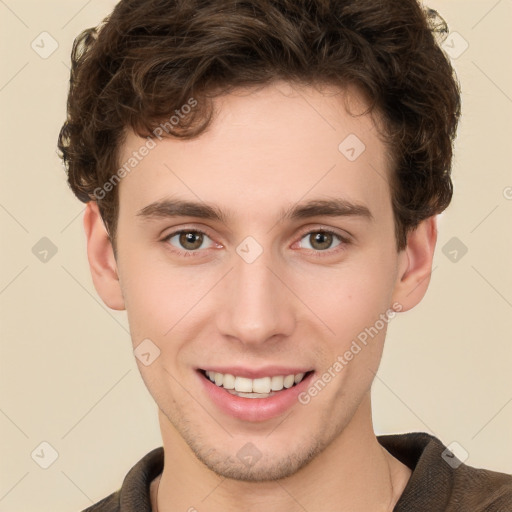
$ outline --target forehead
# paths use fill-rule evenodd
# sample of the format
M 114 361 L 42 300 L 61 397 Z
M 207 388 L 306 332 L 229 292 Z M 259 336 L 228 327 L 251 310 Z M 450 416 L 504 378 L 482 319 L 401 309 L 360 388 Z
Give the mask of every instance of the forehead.
M 277 82 L 272 85 L 257 89 L 241 89 L 217 98 L 214 102 L 213 120 L 207 130 L 194 139 L 184 140 L 173 138 L 154 139 L 156 144 L 120 182 L 120 209 L 133 215 L 151 203 L 170 196 L 216 204 L 232 212 L 248 216 L 281 213 L 284 205 L 290 205 L 304 199 L 335 196 L 360 204 L 367 204 L 374 217 L 384 213 L 390 206 L 386 147 L 380 139 L 373 119 L 367 115 L 356 116 L 366 110 L 366 105 L 355 89 L 315 88 Z M 120 166 L 127 162 L 147 141 L 130 131 L 120 153 Z M 270 211 L 269 205 L 275 205 L 275 210 Z

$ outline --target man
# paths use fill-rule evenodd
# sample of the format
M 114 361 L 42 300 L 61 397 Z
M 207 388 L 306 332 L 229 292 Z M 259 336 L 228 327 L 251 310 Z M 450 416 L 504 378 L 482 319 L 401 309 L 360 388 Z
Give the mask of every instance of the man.
M 512 476 L 461 464 L 436 437 L 423 433 L 374 436 L 369 392 L 380 361 L 389 320 L 421 302 L 429 283 L 437 235 L 436 216 L 450 204 L 452 146 L 460 113 L 459 87 L 449 61 L 438 46 L 426 14 L 415 0 L 366 1 L 288 0 L 220 1 L 122 0 L 102 27 L 86 31 L 75 41 L 67 120 L 58 139 L 72 191 L 87 205 L 84 221 L 91 272 L 96 290 L 109 308 L 127 311 L 133 346 L 143 380 L 158 406 L 163 448 L 156 448 L 134 466 L 119 489 L 87 511 L 384 511 L 512 511 Z

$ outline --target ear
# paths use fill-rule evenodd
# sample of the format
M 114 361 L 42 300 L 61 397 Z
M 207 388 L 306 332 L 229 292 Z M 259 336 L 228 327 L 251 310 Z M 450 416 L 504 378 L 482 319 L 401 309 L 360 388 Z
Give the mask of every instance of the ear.
M 124 310 L 125 306 L 118 274 L 117 265 L 110 240 L 102 218 L 101 217 L 96 201 L 91 201 L 87 203 L 83 221 L 87 242 L 87 253 L 93 282 L 96 290 L 105 304 L 110 308 L 116 310 Z
M 399 255 L 399 267 L 392 299 L 392 303 L 397 302 L 403 307 L 398 311 L 406 311 L 411 309 L 421 301 L 427 291 L 431 276 L 433 256 L 437 239 L 437 216 L 431 216 L 420 223 L 417 228 L 410 232 L 407 239 L 407 246 Z

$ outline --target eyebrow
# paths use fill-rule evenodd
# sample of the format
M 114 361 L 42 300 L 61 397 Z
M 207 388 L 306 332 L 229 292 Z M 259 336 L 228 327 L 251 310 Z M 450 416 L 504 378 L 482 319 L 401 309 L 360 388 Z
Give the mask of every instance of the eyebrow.
M 234 215 L 230 212 L 225 212 L 216 205 L 180 199 L 165 199 L 151 203 L 139 210 L 136 215 L 144 220 L 185 216 L 217 221 L 225 224 Z M 280 217 L 284 220 L 299 220 L 317 216 L 340 217 L 359 217 L 373 222 L 374 218 L 367 206 L 341 198 L 330 198 L 328 199 L 316 199 L 293 205 L 286 209 L 282 209 Z

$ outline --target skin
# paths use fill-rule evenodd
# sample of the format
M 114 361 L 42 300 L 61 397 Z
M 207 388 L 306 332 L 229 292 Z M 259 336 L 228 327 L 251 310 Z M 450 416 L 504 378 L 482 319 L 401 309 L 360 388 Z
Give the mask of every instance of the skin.
M 205 394 L 194 370 L 209 365 L 239 365 L 260 367 L 269 364 L 314 368 L 320 376 L 348 349 L 356 336 L 395 304 L 405 312 L 420 302 L 428 288 L 437 233 L 435 216 L 425 220 L 409 235 L 406 250 L 396 252 L 386 149 L 370 116 L 353 117 L 346 112 L 346 103 L 353 113 L 364 110 L 364 101 L 355 89 L 314 88 L 278 82 L 263 88 L 236 91 L 217 99 L 214 121 L 208 130 L 193 140 L 163 139 L 119 185 L 118 255 L 116 259 L 95 202 L 88 203 L 84 218 L 88 256 L 95 288 L 107 306 L 118 311 L 126 309 L 134 348 L 147 337 L 160 348 L 160 356 L 148 367 L 137 361 L 143 379 L 158 406 L 165 457 L 163 474 L 151 484 L 152 509 L 164 512 L 173 510 L 224 511 L 392 511 L 412 472 L 380 446 L 373 431 L 370 390 L 381 359 L 387 325 L 378 333 L 308 405 L 297 404 L 276 419 L 245 422 L 222 413 Z M 359 217 L 315 217 L 292 221 L 281 219 L 280 210 L 307 199 L 341 197 L 366 205 L 374 216 L 372 221 Z M 169 197 L 213 203 L 232 215 L 226 223 L 185 216 L 144 220 L 136 213 L 151 202 Z M 173 253 L 172 249 L 186 253 L 189 246 L 164 237 L 179 229 L 207 232 L 194 257 Z M 366 150 L 352 163 L 338 149 L 338 144 L 351 132 L 364 142 Z M 264 250 L 254 262 L 246 263 L 235 250 L 247 236 L 252 236 Z M 250 469 L 236 457 L 238 450 L 250 441 L 262 455 Z M 313 237 L 322 228 L 332 229 L 352 242 L 340 246 L 337 237 L 323 247 Z M 120 159 L 122 163 L 146 141 L 129 132 Z

